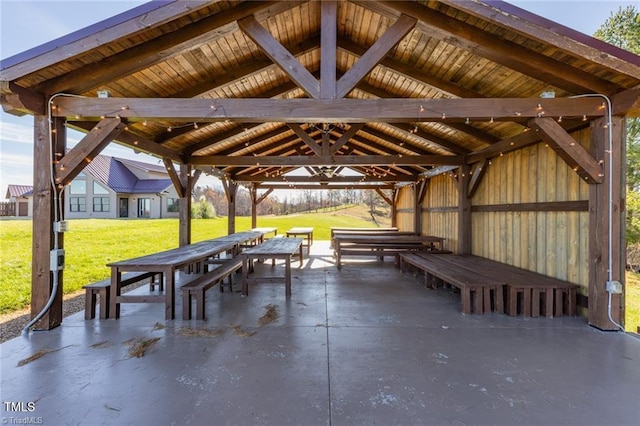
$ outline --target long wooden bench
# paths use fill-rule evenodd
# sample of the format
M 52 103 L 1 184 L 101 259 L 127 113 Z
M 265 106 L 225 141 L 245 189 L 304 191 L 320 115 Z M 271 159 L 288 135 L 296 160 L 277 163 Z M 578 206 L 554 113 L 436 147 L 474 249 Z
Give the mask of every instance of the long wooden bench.
M 192 300 L 195 299 L 196 305 L 196 319 L 201 320 L 205 319 L 205 292 L 216 284 L 221 283 L 221 292 L 222 290 L 222 282 L 225 278 L 229 277 L 229 289 L 232 290 L 232 274 L 242 267 L 242 262 L 240 257 L 235 257 L 227 260 L 211 271 L 200 275 L 198 277 L 181 287 L 183 302 L 183 312 L 182 316 L 183 320 L 188 320 L 192 318 Z
M 100 301 L 100 319 L 105 319 L 109 317 L 110 289 L 111 278 L 108 278 L 83 286 L 85 290 L 85 320 L 94 319 L 96 315 L 96 306 L 98 296 Z M 155 272 L 132 272 L 124 275 L 120 285 L 123 287 L 149 279 L 150 288 L 153 292 L 155 285 L 159 285 L 159 290 L 163 292 L 163 274 Z
M 537 317 L 541 316 L 550 317 L 567 315 L 576 316 L 576 302 L 578 285 L 569 282 L 477 256 L 465 255 L 451 257 L 451 261 L 460 266 L 487 274 L 488 273 L 497 278 L 506 282 L 506 313 L 511 316 L 522 315 L 526 317 Z
M 436 288 L 441 282 L 454 286 L 460 290 L 461 300 L 461 311 L 465 314 L 475 313 L 480 314 L 492 312 L 504 313 L 503 287 L 505 283 L 492 277 L 476 273 L 463 268 L 452 268 L 450 263 L 445 259 L 451 255 L 406 252 L 400 254 L 400 267 L 403 272 L 407 263 L 425 272 L 425 285 L 429 288 Z
M 393 234 L 400 233 L 408 235 L 416 235 L 415 232 L 409 232 L 399 231 L 397 227 L 368 228 L 360 227 L 330 227 L 330 248 L 333 248 L 334 242 L 334 237 L 337 235 L 383 235 L 393 233 Z
M 403 233 L 389 233 L 384 235 L 340 235 L 336 234 L 334 238 L 334 253 L 337 268 L 341 269 L 343 256 L 374 256 L 383 261 L 385 256 L 394 256 L 396 261 L 397 266 L 399 263 L 398 255 L 405 252 L 418 251 L 442 251 L 443 238 L 431 236 L 422 236 L 413 234 L 407 235 Z
M 467 255 L 444 255 L 438 257 L 439 264 L 444 267 L 448 266 L 452 271 L 462 271 L 491 278 L 505 283 L 506 294 L 504 311 L 511 316 L 522 315 L 526 317 L 535 317 L 544 316 L 548 317 L 568 315 L 576 316 L 576 293 L 578 286 L 572 283 L 477 256 Z M 415 255 L 432 258 L 431 256 L 418 253 Z

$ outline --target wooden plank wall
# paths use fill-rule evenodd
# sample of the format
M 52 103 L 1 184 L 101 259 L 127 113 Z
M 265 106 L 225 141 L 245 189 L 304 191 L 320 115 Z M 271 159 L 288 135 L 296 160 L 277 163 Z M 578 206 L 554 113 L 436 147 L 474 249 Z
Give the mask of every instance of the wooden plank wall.
M 398 192 L 396 203 L 397 203 L 397 221 L 396 225 L 400 231 L 414 231 L 414 193 L 415 189 L 412 185 L 408 185 L 401 188 Z
M 440 175 L 431 179 L 421 207 L 422 213 L 422 234 L 426 235 L 441 236 L 445 238 L 443 248 L 456 252 L 458 247 L 458 212 L 457 208 L 458 202 L 458 192 L 457 185 L 451 173 Z
M 553 150 L 542 143 L 493 159 L 472 201 L 472 253 L 478 255 L 581 285 L 581 293 L 586 295 L 588 286 L 588 238 L 589 220 L 588 211 L 552 211 L 558 209 L 571 210 L 577 208 L 575 203 L 540 205 L 540 203 L 559 203 L 579 201 L 587 201 L 589 197 L 589 187 Z M 515 208 L 505 211 L 473 211 L 479 206 L 513 204 Z M 588 130 L 573 135 L 579 143 L 588 148 L 589 140 Z M 531 203 L 530 210 L 518 211 L 521 203 Z
M 580 293 L 588 296 L 588 242 L 589 218 L 588 209 L 589 187 L 553 150 L 541 143 L 493 159 L 487 169 L 472 200 L 472 254 L 484 257 L 575 283 L 581 286 Z M 456 252 L 458 246 L 457 219 L 458 191 L 451 173 L 431 178 L 422 206 L 422 234 L 445 237 L 445 248 Z M 398 203 L 398 227 L 403 230 L 413 230 L 413 210 L 414 190 L 411 185 L 399 190 Z M 589 144 L 589 129 L 571 135 L 588 150 Z

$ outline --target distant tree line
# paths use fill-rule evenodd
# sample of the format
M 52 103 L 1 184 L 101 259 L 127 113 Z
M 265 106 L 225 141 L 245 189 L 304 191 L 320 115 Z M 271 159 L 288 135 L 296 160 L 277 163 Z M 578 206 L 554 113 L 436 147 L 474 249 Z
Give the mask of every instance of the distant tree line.
M 348 190 L 293 190 L 282 198 L 271 194 L 257 205 L 257 215 L 285 215 L 297 213 L 336 209 L 342 205 L 365 204 L 369 206 L 373 215 L 380 214 L 389 214 L 389 207 L 379 194 L 372 190 L 346 189 Z M 218 216 L 226 216 L 228 212 L 228 200 L 222 187 L 195 187 L 192 196 L 194 201 L 192 209 L 192 217 L 203 218 Z M 236 197 L 236 215 L 241 216 L 251 216 L 251 199 L 247 189 L 239 187 Z

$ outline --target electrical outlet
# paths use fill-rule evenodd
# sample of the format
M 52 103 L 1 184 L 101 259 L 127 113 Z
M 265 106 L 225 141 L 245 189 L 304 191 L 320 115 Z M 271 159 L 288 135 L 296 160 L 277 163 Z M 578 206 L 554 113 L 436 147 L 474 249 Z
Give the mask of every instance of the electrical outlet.
M 60 233 L 66 232 L 69 230 L 68 223 L 67 221 L 59 221 L 54 223 L 54 231 Z
M 64 269 L 65 257 L 65 251 L 62 249 L 55 249 L 50 251 L 50 271 L 58 271 Z
M 612 294 L 622 294 L 622 283 L 618 281 L 608 281 L 607 284 L 607 291 L 611 293 Z

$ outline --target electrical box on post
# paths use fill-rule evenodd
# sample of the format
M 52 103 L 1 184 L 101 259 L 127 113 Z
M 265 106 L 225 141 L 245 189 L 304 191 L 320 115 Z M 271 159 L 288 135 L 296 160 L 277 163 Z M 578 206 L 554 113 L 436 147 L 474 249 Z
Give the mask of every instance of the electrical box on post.
M 55 249 L 50 251 L 50 271 L 58 271 L 64 269 L 65 257 L 65 253 L 63 249 Z
M 63 233 L 68 231 L 68 222 L 63 220 L 62 221 L 54 222 L 54 231 L 59 233 Z

